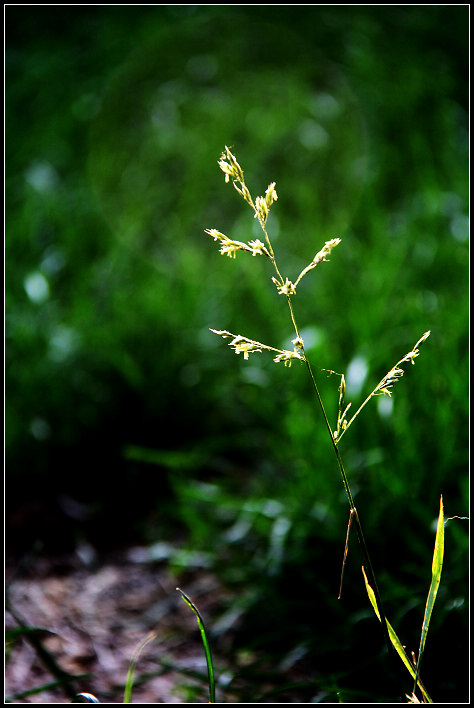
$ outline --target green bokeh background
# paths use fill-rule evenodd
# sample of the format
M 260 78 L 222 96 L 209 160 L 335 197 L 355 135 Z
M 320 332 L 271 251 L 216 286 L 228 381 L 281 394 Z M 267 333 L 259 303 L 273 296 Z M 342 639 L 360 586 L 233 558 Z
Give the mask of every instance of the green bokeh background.
M 347 567 L 347 608 L 335 603 L 348 510 L 335 461 L 303 367 L 275 365 L 265 354 L 239 359 L 208 328 L 227 329 L 277 347 L 288 346 L 292 332 L 285 301 L 276 294 L 267 261 L 240 253 L 235 261 L 222 257 L 204 229 L 213 227 L 240 241 L 260 237 L 252 212 L 219 171 L 217 161 L 225 145 L 232 146 L 254 197 L 275 180 L 279 198 L 267 223 L 281 269 L 292 280 L 330 237 L 343 239 L 330 260 L 305 277 L 294 299 L 295 312 L 332 421 L 336 417 L 339 379 L 322 369 L 345 373 L 353 409 L 428 328 L 432 334 L 394 391 L 391 409 L 373 400 L 340 445 L 393 624 L 403 629 L 415 649 L 429 581 L 435 522 L 442 493 L 447 516 L 468 515 L 468 6 L 142 6 L 6 7 L 6 446 L 7 548 L 21 554 L 39 541 L 44 552 L 64 551 L 85 538 L 97 548 L 163 540 L 205 555 L 229 583 L 241 588 L 243 607 L 263 625 L 253 643 L 270 651 L 272 617 L 285 617 L 287 649 L 301 642 L 319 657 L 314 638 L 332 632 L 323 656 L 357 651 L 357 636 L 375 653 L 381 647 L 366 636 L 370 616 L 354 543 L 352 567 Z M 426 673 L 436 681 L 432 692 L 444 700 L 462 700 L 466 693 L 467 522 L 454 519 L 447 524 L 445 569 L 426 654 Z

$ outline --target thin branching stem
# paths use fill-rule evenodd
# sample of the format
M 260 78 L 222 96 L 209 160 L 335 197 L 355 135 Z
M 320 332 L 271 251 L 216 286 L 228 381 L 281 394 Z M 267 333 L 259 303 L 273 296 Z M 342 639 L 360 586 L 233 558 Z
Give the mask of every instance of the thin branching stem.
M 383 607 L 381 596 L 378 587 L 375 574 L 358 513 L 352 494 L 347 476 L 337 442 L 334 437 L 324 406 L 312 368 L 304 350 L 304 344 L 302 349 L 306 366 L 328 431 L 333 449 L 335 454 L 352 515 L 355 521 L 357 534 L 363 557 L 372 580 L 374 593 L 381 617 L 384 620 L 381 622 L 385 641 L 387 645 L 389 656 L 395 657 L 389 633 L 386 616 Z M 288 296 L 290 310 L 293 323 L 295 323 L 295 319 L 290 297 Z M 398 663 L 394 661 L 398 675 Z M 298 331 L 295 324 L 296 333 Z
M 313 371 L 304 349 L 304 344 L 299 332 L 291 299 L 291 294 L 286 294 L 291 320 L 297 337 L 301 342 L 301 350 L 312 384 L 332 445 L 335 454 L 352 515 L 355 521 L 357 534 L 365 565 L 368 569 L 380 614 L 383 619 L 382 624 L 384 638 L 388 648 L 389 655 L 393 655 L 393 649 L 389 634 L 386 617 L 371 560 L 368 550 L 360 519 L 354 501 L 338 445 L 333 433 Z M 259 219 L 260 225 L 264 234 L 271 260 L 279 280 L 283 283 L 283 278 L 277 264 L 271 242 L 264 223 Z M 363 405 L 369 400 L 371 396 L 367 400 Z
M 395 365 L 381 380 L 374 389 L 367 397 L 352 416 L 350 420 L 346 422 L 343 428 L 339 433 L 337 437 L 339 443 L 342 437 L 372 397 L 378 394 L 392 395 L 390 390 L 393 385 L 403 374 L 402 364 L 410 361 L 414 365 L 414 359 L 419 354 L 418 349 L 419 345 L 425 341 L 431 333 L 427 330 L 417 342 L 411 351 L 398 361 Z
M 386 616 L 384 611 L 381 597 L 372 563 L 366 542 L 357 508 L 356 508 L 343 462 L 336 439 L 335 439 L 313 371 L 304 349 L 304 345 L 302 342 L 301 349 L 304 359 L 313 387 L 331 442 L 337 461 L 344 487 L 348 500 L 351 513 L 355 521 L 357 534 L 363 557 L 370 574 L 377 605 L 379 609 L 381 618 L 383 618 L 382 625 L 384 637 L 388 649 L 389 655 L 395 657 L 392 644 L 390 639 Z M 297 338 L 301 340 L 291 300 L 291 296 L 287 293 L 287 300 L 291 318 Z M 273 264 L 280 278 L 281 278 L 274 256 L 272 255 Z M 271 248 L 270 240 L 262 224 L 267 241 Z M 398 663 L 394 662 L 398 673 Z M 273 250 L 269 251 L 273 254 Z
M 265 237 L 272 263 L 279 280 L 283 283 L 284 281 L 283 277 L 278 267 L 272 246 L 271 242 L 264 223 L 259 218 L 259 222 Z M 289 306 L 292 318 L 292 321 L 297 335 L 299 338 L 299 335 L 292 308 L 290 298 L 291 297 L 287 296 Z
M 351 516 L 351 522 L 355 522 L 357 534 L 365 565 L 370 575 L 375 600 L 380 616 L 384 636 L 390 656 L 395 656 L 390 638 L 388 625 L 361 523 L 354 501 L 338 445 L 343 431 L 347 429 L 373 395 L 378 392 L 387 393 L 394 382 L 404 372 L 395 366 L 384 378 L 340 432 L 339 425 L 336 434 L 332 431 L 311 365 L 307 357 L 297 324 L 291 297 L 295 292 L 296 286 L 307 272 L 326 259 L 332 248 L 341 242 L 339 238 L 326 242 L 322 250 L 316 254 L 313 260 L 300 274 L 295 284 L 283 277 L 277 263 L 269 235 L 266 229 L 266 221 L 271 204 L 276 200 L 275 183 L 271 184 L 266 192 L 266 199 L 259 197 L 254 202 L 245 184 L 243 171 L 227 146 L 219 164 L 226 177 L 226 183 L 232 177 L 235 188 L 252 208 L 264 234 L 267 246 L 263 252 L 263 244 L 259 244 L 259 251 L 254 244 L 248 244 L 249 248 L 242 244 L 234 242 L 234 250 L 242 247 L 246 250 L 251 250 L 253 255 L 264 252 L 271 260 L 277 276 L 272 279 L 280 294 L 286 295 L 290 316 L 296 335 L 294 354 L 296 358 L 304 360 L 331 442 L 337 461 L 343 484 L 349 504 Z M 415 349 L 403 358 L 398 364 L 413 359 L 418 353 L 415 345 Z M 222 234 L 208 231 L 215 237 L 222 239 Z M 259 346 L 257 342 L 246 340 L 247 344 Z M 418 345 L 428 336 L 429 331 L 419 340 Z M 248 346 L 243 353 L 248 358 Z M 398 662 L 395 665 L 398 676 Z M 282 360 L 278 356 L 275 361 Z M 222 331 L 216 333 L 223 335 Z
M 304 359 L 320 406 L 337 460 L 343 483 L 344 488 L 348 499 L 351 513 L 355 521 L 357 534 L 363 557 L 364 563 L 367 567 L 373 584 L 373 589 L 377 606 L 379 610 L 384 638 L 388 650 L 388 654 L 391 658 L 396 676 L 400 675 L 399 665 L 396 656 L 389 634 L 388 624 L 372 563 L 368 549 L 359 515 L 356 507 L 354 501 L 337 442 L 334 437 L 312 369 L 303 348 Z

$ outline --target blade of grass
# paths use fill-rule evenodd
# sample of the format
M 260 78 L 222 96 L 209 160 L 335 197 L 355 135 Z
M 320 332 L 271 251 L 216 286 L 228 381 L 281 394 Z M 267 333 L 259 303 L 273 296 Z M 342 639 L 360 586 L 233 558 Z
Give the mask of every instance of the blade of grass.
M 23 633 L 23 639 L 32 646 L 36 653 L 39 659 L 47 670 L 57 679 L 58 685 L 63 686 L 65 692 L 68 697 L 72 699 L 76 694 L 74 683 L 77 679 L 77 677 L 65 671 L 60 667 L 51 653 L 43 644 L 41 640 L 41 635 L 35 631 L 30 631 L 31 626 L 26 623 L 17 611 L 13 608 L 8 596 L 8 588 L 7 590 L 5 607 L 19 626 Z
M 342 588 L 344 572 L 347 559 L 349 539 L 352 522 L 355 511 L 351 508 L 348 524 L 346 536 L 346 540 L 344 553 L 342 567 L 341 571 L 340 586 L 338 597 L 340 600 L 342 593 Z
M 42 636 L 46 634 L 55 635 L 57 632 L 44 628 L 40 627 L 28 626 L 11 629 L 5 632 L 5 640 L 8 642 L 15 641 L 17 638 L 32 634 L 36 634 Z
M 204 623 L 198 609 L 190 599 L 180 588 L 175 588 L 181 595 L 184 600 L 195 613 L 200 631 L 206 657 L 209 683 L 209 695 L 211 703 L 215 703 L 215 683 L 213 665 L 211 651 L 207 637 Z
M 49 634 L 54 636 L 56 633 L 48 629 L 37 627 L 30 627 L 24 626 L 5 631 L 5 663 L 9 662 L 10 655 L 13 648 L 17 644 L 18 639 L 32 635 L 36 635 L 41 638 Z
M 418 657 L 416 666 L 415 687 L 416 686 L 420 670 L 420 664 L 424 649 L 430 621 L 439 586 L 443 564 L 444 552 L 444 517 L 443 500 L 441 494 L 440 501 L 440 506 L 433 558 L 432 565 L 432 578 L 426 604 L 421 634 Z
M 412 677 L 415 679 L 427 702 L 431 703 L 432 701 L 421 681 L 417 676 L 416 672 L 401 643 L 395 631 L 387 619 L 385 617 L 390 639 L 396 651 Z M 374 592 L 368 582 L 364 567 L 362 567 L 362 570 L 369 599 L 380 622 L 381 620 L 380 615 L 378 610 Z
M 64 685 L 66 679 L 63 679 L 43 684 L 40 686 L 7 696 L 3 702 L 7 703 L 17 702 L 26 698 L 46 691 L 53 690 Z M 82 680 L 91 676 L 90 672 L 89 673 L 79 674 L 72 677 L 76 680 Z
M 146 645 L 156 637 L 156 633 L 152 631 L 138 644 L 133 654 L 128 670 L 124 694 L 124 703 L 130 703 L 131 699 L 135 669 L 140 655 Z

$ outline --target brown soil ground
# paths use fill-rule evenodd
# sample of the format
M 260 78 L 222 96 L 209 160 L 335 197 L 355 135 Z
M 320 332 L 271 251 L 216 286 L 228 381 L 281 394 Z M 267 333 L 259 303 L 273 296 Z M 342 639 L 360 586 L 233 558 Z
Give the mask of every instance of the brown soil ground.
M 209 700 L 205 657 L 195 616 L 176 590 L 177 585 L 195 602 L 204 618 L 212 615 L 218 598 L 222 601 L 222 590 L 211 573 L 202 570 L 175 575 L 163 564 L 133 562 L 130 553 L 125 552 L 102 559 L 95 568 L 88 567 L 75 555 L 60 558 L 36 560 L 25 572 L 20 573 L 7 561 L 8 600 L 12 611 L 27 625 L 50 630 L 36 635 L 41 644 L 54 658 L 60 668 L 71 674 L 91 674 L 74 683 L 74 691 L 93 693 L 100 702 L 123 703 L 123 690 L 131 658 L 137 645 L 153 630 L 157 636 L 143 650 L 137 664 L 132 702 L 150 703 L 205 702 Z M 21 639 L 11 647 L 6 666 L 6 696 L 19 703 L 70 703 L 72 698 L 61 687 L 22 697 L 18 694 L 55 680 L 29 642 Z M 8 609 L 6 615 L 6 630 L 19 626 Z M 226 695 L 226 702 L 236 700 Z M 202 678 L 193 678 L 194 671 Z

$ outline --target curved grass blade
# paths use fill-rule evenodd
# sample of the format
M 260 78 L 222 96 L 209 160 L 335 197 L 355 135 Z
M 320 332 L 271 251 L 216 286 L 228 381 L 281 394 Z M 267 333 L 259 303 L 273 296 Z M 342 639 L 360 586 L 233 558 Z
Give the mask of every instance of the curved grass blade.
M 5 632 L 5 642 L 14 642 L 17 638 L 32 634 L 37 634 L 38 636 L 51 635 L 56 635 L 56 632 L 45 628 L 33 626 L 24 626 L 20 627 L 14 628 Z
M 198 609 L 190 599 L 180 588 L 175 588 L 181 595 L 184 600 L 195 613 L 200 631 L 206 657 L 209 683 L 209 695 L 211 703 L 215 703 L 215 683 L 213 665 L 211 651 L 205 629 L 204 623 Z
M 395 631 L 387 619 L 386 621 L 390 639 L 395 649 L 412 677 L 415 679 L 427 702 L 432 703 L 432 701 L 421 681 L 418 677 L 412 663 L 408 657 Z M 364 567 L 362 567 L 362 570 L 369 599 L 380 622 L 381 620 L 380 615 L 378 610 L 374 591 L 368 582 Z
M 77 677 L 63 670 L 58 664 L 54 656 L 43 644 L 41 640 L 42 633 L 33 628 L 29 627 L 18 613 L 12 606 L 8 597 L 8 589 L 7 587 L 6 608 L 15 620 L 22 631 L 22 636 L 34 649 L 39 659 L 47 670 L 57 679 L 58 685 L 62 685 L 67 696 L 72 699 L 76 694 L 74 687 L 74 683 L 77 679 Z M 55 632 L 45 631 L 49 634 Z
M 9 661 L 11 652 L 18 639 L 22 637 L 28 639 L 28 636 L 35 635 L 39 638 L 47 636 L 48 634 L 55 635 L 56 633 L 45 628 L 30 626 L 22 626 L 5 631 L 5 664 Z
M 43 684 L 40 686 L 13 694 L 4 698 L 4 704 L 18 702 L 33 695 L 36 695 L 45 691 L 52 690 L 61 687 L 65 684 L 67 679 L 63 679 Z M 91 673 L 85 673 L 72 676 L 75 680 L 83 680 L 90 677 Z
M 138 644 L 133 654 L 128 670 L 124 694 L 124 703 L 130 703 L 131 699 L 135 669 L 140 655 L 146 645 L 156 637 L 156 633 L 152 631 Z
M 349 539 L 352 522 L 355 513 L 354 509 L 351 509 L 348 524 L 346 536 L 346 540 L 344 553 L 342 567 L 341 571 L 340 586 L 339 590 L 338 599 L 340 599 L 342 594 L 342 589 L 344 573 L 346 563 L 347 559 Z
M 441 494 L 440 501 L 440 506 L 433 558 L 432 565 L 432 578 L 426 604 L 420 641 L 418 657 L 416 668 L 415 687 L 419 673 L 421 660 L 424 649 L 430 621 L 439 586 L 443 564 L 444 552 L 444 517 L 443 500 Z

